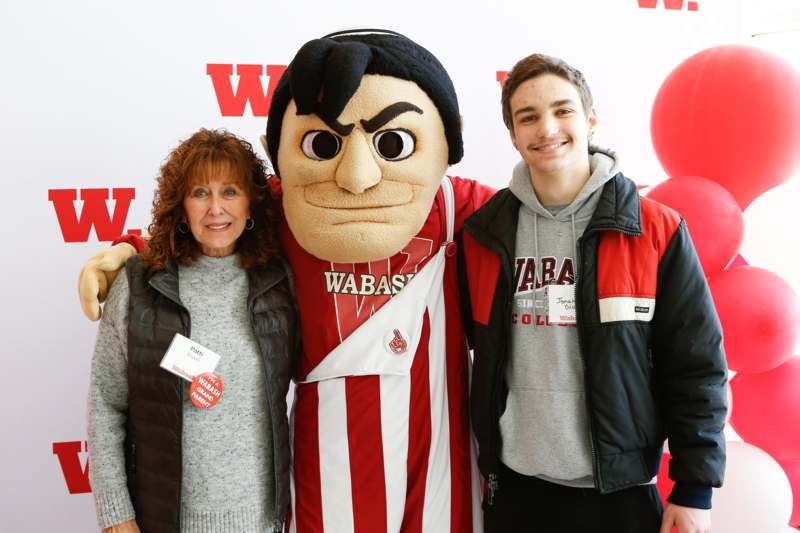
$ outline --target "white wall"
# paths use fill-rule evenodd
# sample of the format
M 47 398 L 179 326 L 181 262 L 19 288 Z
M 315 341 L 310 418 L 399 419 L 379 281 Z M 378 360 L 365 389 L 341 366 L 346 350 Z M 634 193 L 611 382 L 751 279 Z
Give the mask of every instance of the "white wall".
M 650 108 L 661 82 L 680 61 L 705 47 L 738 41 L 742 35 L 739 0 L 698 0 L 698 11 L 664 9 L 663 0 L 654 8 L 639 8 L 640 0 L 537 0 L 482 2 L 468 8 L 464 2 L 245 2 L 232 2 L 3 2 L 0 8 L 0 155 L 4 213 L 1 229 L 4 246 L 0 292 L 3 296 L 0 395 L 0 531 L 17 532 L 54 530 L 74 532 L 96 530 L 90 494 L 69 494 L 53 444 L 85 440 L 85 403 L 90 356 L 97 326 L 82 317 L 75 294 L 77 272 L 86 259 L 104 246 L 92 230 L 86 242 L 65 243 L 48 191 L 52 189 L 136 188 L 123 230 L 147 226 L 154 179 L 163 157 L 178 141 L 200 127 L 225 127 L 257 143 L 265 127 L 265 117 L 254 117 L 248 107 L 242 117 L 222 117 L 206 67 L 208 63 L 285 65 L 303 42 L 341 28 L 384 27 L 402 32 L 430 49 L 448 67 L 457 88 L 465 121 L 466 158 L 452 172 L 503 187 L 516 158 L 501 120 L 496 71 L 508 70 L 517 59 L 536 51 L 563 57 L 584 71 L 593 89 L 601 124 L 596 141 L 618 150 L 626 173 L 641 183 L 651 185 L 666 178 L 653 152 L 649 131 Z M 87 456 L 82 452 L 75 457 L 83 468 Z

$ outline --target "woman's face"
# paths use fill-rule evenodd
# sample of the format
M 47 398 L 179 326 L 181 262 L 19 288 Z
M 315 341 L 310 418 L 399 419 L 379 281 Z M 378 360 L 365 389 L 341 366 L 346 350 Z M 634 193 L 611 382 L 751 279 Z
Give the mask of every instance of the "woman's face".
M 191 233 L 200 245 L 203 255 L 221 257 L 233 254 L 237 240 L 244 230 L 249 213 L 249 198 L 239 185 L 223 177 L 209 179 L 206 183 L 199 183 L 192 186 L 184 200 L 183 205 Z

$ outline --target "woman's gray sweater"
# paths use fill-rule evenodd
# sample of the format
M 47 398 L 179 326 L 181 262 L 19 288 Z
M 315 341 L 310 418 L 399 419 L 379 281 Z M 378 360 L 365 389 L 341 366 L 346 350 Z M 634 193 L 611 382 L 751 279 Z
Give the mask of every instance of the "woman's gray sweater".
M 222 258 L 201 257 L 190 266 L 179 268 L 180 299 L 191 315 L 191 339 L 222 356 L 216 371 L 222 379 L 224 392 L 218 404 L 209 409 L 198 409 L 187 396 L 183 399 L 181 533 L 264 533 L 275 524 L 273 458 L 270 415 L 265 390 L 265 371 L 247 311 L 248 280 L 246 271 L 238 266 L 238 257 L 234 255 Z M 127 373 L 127 328 L 129 289 L 125 275 L 117 277 L 106 302 L 93 358 L 88 408 L 89 474 L 95 498 L 98 523 L 103 528 L 135 518 L 127 487 L 123 449 L 128 394 Z

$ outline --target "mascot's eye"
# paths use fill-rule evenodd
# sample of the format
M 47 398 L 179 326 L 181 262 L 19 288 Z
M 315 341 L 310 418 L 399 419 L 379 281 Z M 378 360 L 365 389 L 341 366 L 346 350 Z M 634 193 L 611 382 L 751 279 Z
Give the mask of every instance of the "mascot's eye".
M 393 129 L 379 132 L 373 137 L 373 143 L 379 155 L 384 159 L 390 161 L 397 161 L 405 159 L 411 156 L 415 149 L 415 136 L 409 131 L 401 129 Z
M 301 145 L 301 149 L 306 156 L 317 161 L 322 161 L 331 159 L 339 153 L 341 146 L 341 141 L 339 137 L 327 131 L 316 130 L 305 133 Z

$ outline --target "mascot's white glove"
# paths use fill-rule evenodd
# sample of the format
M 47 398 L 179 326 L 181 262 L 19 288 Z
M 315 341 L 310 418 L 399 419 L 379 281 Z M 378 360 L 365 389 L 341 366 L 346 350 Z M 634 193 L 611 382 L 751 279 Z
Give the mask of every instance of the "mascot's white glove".
M 88 261 L 81 270 L 78 282 L 78 290 L 81 307 L 85 315 L 92 321 L 98 321 L 101 315 L 100 304 L 106 299 L 108 291 L 128 258 L 136 254 L 136 249 L 128 243 L 120 243 L 100 252 Z

